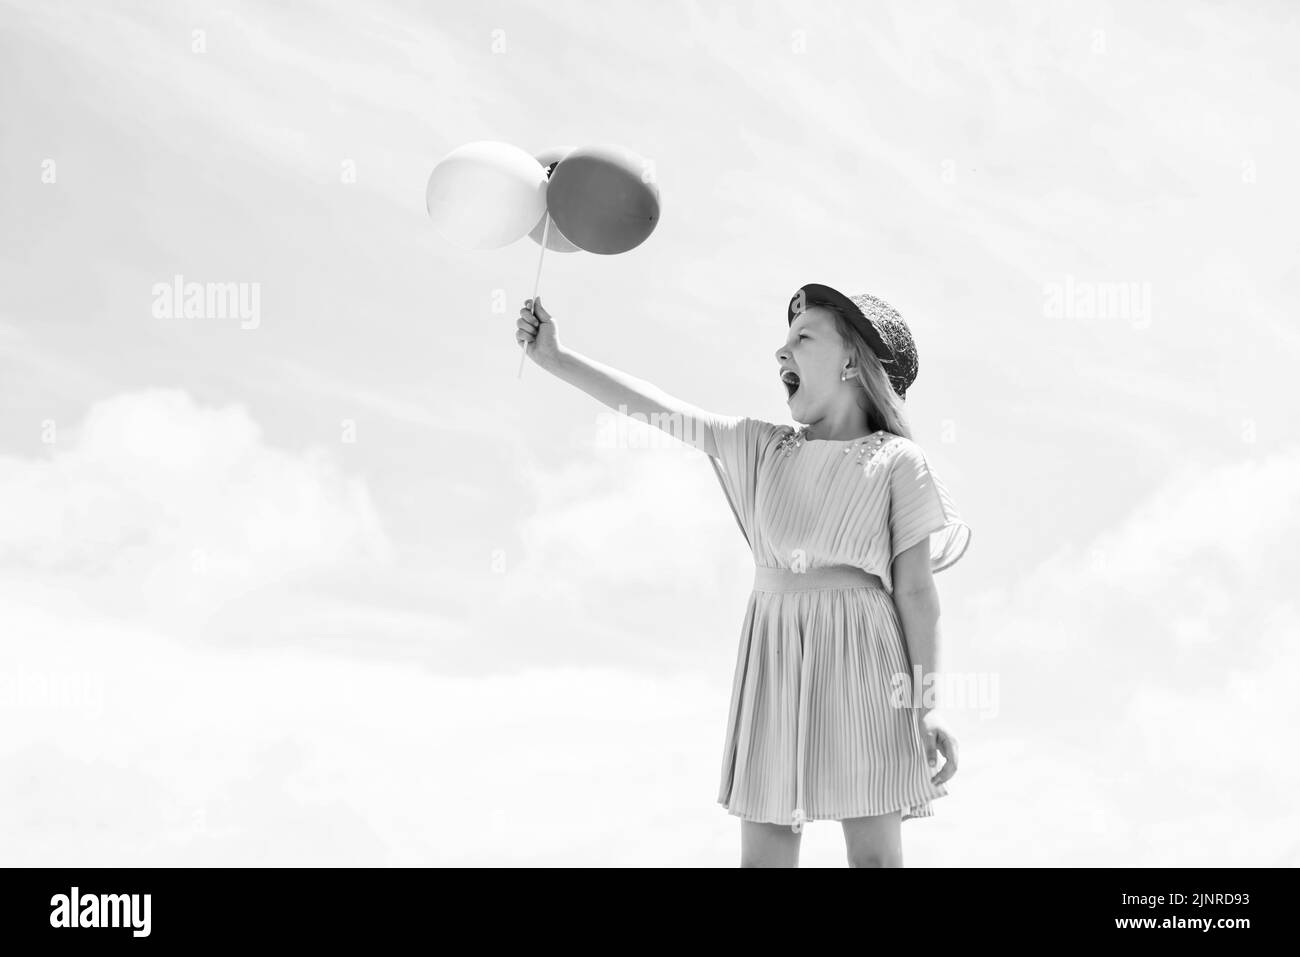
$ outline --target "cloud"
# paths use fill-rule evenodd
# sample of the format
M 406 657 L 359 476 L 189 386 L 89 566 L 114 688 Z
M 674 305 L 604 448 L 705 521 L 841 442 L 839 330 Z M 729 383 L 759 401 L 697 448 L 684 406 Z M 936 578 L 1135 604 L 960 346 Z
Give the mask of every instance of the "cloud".
M 519 527 L 520 555 L 505 550 L 496 596 L 477 621 L 479 630 L 500 640 L 514 635 L 522 656 L 555 662 L 658 663 L 732 659 L 752 575 L 753 560 L 703 454 L 666 437 L 659 429 L 620 417 L 616 429 L 573 432 L 573 444 L 587 449 L 584 462 L 551 469 L 529 466 L 525 483 L 536 503 Z
M 1201 643 L 1212 636 L 1233 637 L 1234 652 L 1243 665 L 1268 648 L 1264 640 L 1268 620 L 1279 611 L 1295 612 L 1288 587 L 1291 543 L 1300 531 L 1300 503 L 1290 491 L 1300 482 L 1300 450 L 1293 447 L 1271 455 L 1216 464 L 1173 468 L 1164 483 L 1139 502 L 1114 529 L 1102 530 L 1082 546 L 1067 543 L 1024 578 L 986 595 L 980 637 L 998 650 L 1063 652 L 1086 644 L 1092 652 L 1122 652 L 1136 665 L 1170 665 L 1166 651 L 1202 651 L 1185 664 L 1189 677 L 1219 674 L 1218 663 L 1205 658 Z M 1030 635 L 1001 628 L 998 619 L 1010 605 L 1030 621 L 1053 623 L 1038 634 Z
M 1288 585 L 1295 563 L 1290 549 L 1300 532 L 1300 507 L 1291 491 L 1300 484 L 1300 448 L 1265 457 L 1173 473 L 1167 483 L 1139 504 L 1115 528 L 1100 532 L 1083 548 L 1067 546 L 1021 579 L 982 596 L 971 619 L 945 623 L 947 669 L 997 672 L 1002 696 L 997 720 L 987 722 L 955 711 L 967 774 L 952 794 L 968 796 L 980 813 L 1013 815 L 1018 835 L 997 852 L 1003 863 L 1071 863 L 1131 866 L 1257 866 L 1295 860 L 1296 822 L 1289 796 L 1300 786 L 1300 774 L 1284 755 L 1285 732 L 1300 723 L 1300 706 L 1290 684 L 1300 662 L 1293 639 L 1300 627 L 1300 612 Z M 1080 816 L 1078 794 L 1089 794 L 1088 811 Z M 1096 841 L 1077 840 L 1094 830 Z
M 735 821 L 714 804 L 726 705 L 725 690 L 689 675 L 667 680 L 610 668 L 529 668 L 510 676 L 450 677 L 387 662 L 338 660 L 291 649 L 197 648 L 136 624 L 113 623 L 66 608 L 44 609 L 0 593 L 0 619 L 34 640 L 19 643 L 0 665 L 0 750 L 8 760 L 0 788 L 0 815 L 23 824 L 6 836 L 5 860 L 54 866 L 395 865 L 728 865 L 738 854 Z
M 181 390 L 155 389 L 120 395 L 95 403 L 70 436 L 55 432 L 49 458 L 0 457 L 0 491 L 8 505 L 0 516 L 0 568 L 4 574 L 66 587 L 123 612 L 171 614 L 174 622 L 199 621 L 231 598 L 274 583 L 297 580 L 347 561 L 390 562 L 392 549 L 364 484 L 343 474 L 325 450 L 286 451 L 269 446 L 243 406 L 205 407 Z
M 528 474 L 538 507 L 521 530 L 526 554 L 503 578 L 500 609 L 469 627 L 449 621 L 430 657 L 477 642 L 483 654 L 533 644 L 510 675 L 452 677 L 391 663 L 320 658 L 264 639 L 281 628 L 270 603 L 248 646 L 201 652 L 172 640 L 181 614 L 157 626 L 106 623 L 74 601 L 59 610 L 38 590 L 1 609 L 13 635 L 0 701 L 37 722 L 6 722 L 14 773 L 0 801 L 9 817 L 30 822 L 15 848 L 15 860 L 159 863 L 724 863 L 735 859 L 735 822 L 712 803 L 730 668 L 633 675 L 617 659 L 685 657 L 711 641 L 722 659 L 732 651 L 749 560 L 701 455 L 683 447 L 655 447 L 661 433 L 628 422 L 617 449 L 598 448 L 590 464 Z M 958 717 L 964 767 L 936 819 L 908 826 L 911 863 L 1193 865 L 1295 863 L 1296 819 L 1286 798 L 1299 782 L 1274 744 L 1300 717 L 1288 684 L 1296 669 L 1296 608 L 1285 587 L 1300 511 L 1288 491 L 1300 481 L 1300 449 L 1180 473 L 1081 548 L 1067 544 L 1027 576 L 985 596 L 946 629 L 956 667 L 997 668 L 1007 699 L 991 724 Z M 1 458 L 3 568 L 51 590 L 72 580 L 85 596 L 135 588 L 150 607 L 178 596 L 186 615 L 251 586 L 387 557 L 387 543 L 363 486 L 339 473 L 324 454 L 273 449 L 241 406 L 206 407 L 177 390 L 149 390 L 98 402 L 46 460 Z M 379 627 L 427 639 L 433 619 L 339 601 L 310 605 L 318 624 L 353 642 Z M 735 594 L 714 635 L 673 612 L 675 595 Z M 521 780 L 535 814 L 557 823 L 545 841 L 524 842 L 516 804 Z M 56 827 L 77 815 L 62 794 L 100 793 L 100 828 Z M 837 864 L 836 835 L 825 826 L 810 837 L 806 865 Z M 986 840 L 980 822 L 1011 814 L 1015 829 Z M 447 823 L 473 816 L 480 826 L 449 842 Z M 638 840 L 623 838 L 626 816 L 648 822 Z M 124 762 L 103 758 L 110 741 L 130 742 Z M 195 577 L 195 548 L 211 557 L 211 575 Z M 325 854 L 320 833 L 339 836 Z

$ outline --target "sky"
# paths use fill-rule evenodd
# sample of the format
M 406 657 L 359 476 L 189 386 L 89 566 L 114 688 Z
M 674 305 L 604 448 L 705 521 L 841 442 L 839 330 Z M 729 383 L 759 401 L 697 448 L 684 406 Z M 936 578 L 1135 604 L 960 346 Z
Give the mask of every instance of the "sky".
M 776 363 L 790 295 L 808 281 L 881 296 L 901 311 L 917 339 L 921 371 L 907 398 L 911 429 L 973 532 L 969 552 L 939 575 L 943 667 L 979 691 L 945 708 L 960 743 L 960 768 L 934 815 L 902 826 L 907 866 L 1267 866 L 1300 864 L 1299 773 L 1284 748 L 1299 719 L 1295 540 L 1300 533 L 1295 246 L 1286 214 L 1297 205 L 1297 14 L 1285 3 L 1066 4 L 632 3 L 62 3 L 0 3 L 0 760 L 0 859 L 14 865 L 735 866 L 740 825 L 715 802 L 732 674 L 753 562 L 705 457 L 630 422 L 608 443 L 611 411 L 528 362 L 519 378 L 513 322 L 536 277 L 540 248 L 527 238 L 499 250 L 463 250 L 442 238 L 424 210 L 424 186 L 437 160 L 468 141 L 501 140 L 533 153 L 559 145 L 620 144 L 651 161 L 663 206 L 653 235 L 621 256 L 547 252 L 539 286 L 562 343 L 710 411 L 790 424 Z M 160 315 L 158 289 L 176 279 L 257 289 L 257 315 Z M 815 821 L 803 838 L 802 866 L 845 866 L 839 826 Z

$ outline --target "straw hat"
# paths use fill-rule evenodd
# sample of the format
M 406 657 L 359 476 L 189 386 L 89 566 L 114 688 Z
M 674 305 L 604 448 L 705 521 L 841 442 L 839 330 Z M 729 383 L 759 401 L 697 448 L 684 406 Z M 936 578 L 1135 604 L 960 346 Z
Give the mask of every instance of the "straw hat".
M 832 287 L 820 284 L 805 284 L 792 296 L 788 310 L 789 324 L 809 306 L 820 305 L 835 309 L 861 333 L 880 360 L 896 393 L 902 398 L 917 376 L 918 360 L 915 342 L 908 327 L 899 313 L 887 303 L 869 294 L 847 296 Z

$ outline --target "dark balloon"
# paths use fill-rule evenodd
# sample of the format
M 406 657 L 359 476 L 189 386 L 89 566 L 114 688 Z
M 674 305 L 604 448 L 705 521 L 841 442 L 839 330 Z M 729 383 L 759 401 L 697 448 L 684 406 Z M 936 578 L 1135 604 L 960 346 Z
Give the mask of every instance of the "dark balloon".
M 660 215 L 659 193 L 648 161 L 629 150 L 613 145 L 592 145 L 572 150 L 562 158 L 551 173 L 547 189 L 547 207 L 553 222 L 567 240 L 585 251 L 606 255 L 626 252 L 641 244 L 653 232 Z

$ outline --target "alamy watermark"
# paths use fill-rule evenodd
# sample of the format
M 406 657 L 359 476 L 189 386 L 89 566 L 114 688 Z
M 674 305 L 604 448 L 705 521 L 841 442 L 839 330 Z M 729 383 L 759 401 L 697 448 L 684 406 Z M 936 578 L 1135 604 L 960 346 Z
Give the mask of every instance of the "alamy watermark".
M 239 319 L 241 329 L 256 329 L 260 324 L 260 282 L 186 282 L 181 274 L 176 274 L 170 282 L 155 283 L 152 287 L 153 300 L 152 313 L 156 319 Z
M 671 448 L 680 450 L 695 445 L 691 440 L 693 418 L 677 413 L 651 413 L 627 412 L 627 405 L 620 405 L 617 412 L 602 412 L 597 415 L 595 448 L 639 449 L 644 448 Z
M 82 894 L 77 886 L 72 886 L 69 894 L 54 894 L 50 900 L 51 911 L 49 919 L 50 926 L 56 928 L 130 928 L 134 937 L 149 937 L 151 929 L 151 894 Z
M 982 718 L 996 718 L 999 712 L 998 674 L 983 672 L 933 672 L 923 675 L 919 665 L 915 665 L 911 676 L 904 672 L 896 672 L 891 679 L 891 704 L 898 708 L 916 709 L 923 707 L 948 712 L 959 710 L 976 710 Z
M 1080 280 L 1067 273 L 1063 280 L 1044 283 L 1044 316 L 1049 319 L 1126 320 L 1136 329 L 1146 329 L 1151 323 L 1151 283 L 1132 281 L 1094 281 Z
M 106 684 L 102 674 L 90 672 L 54 671 L 41 670 L 30 671 L 20 666 L 16 669 L 0 669 L 0 711 L 39 709 L 83 711 L 90 715 L 100 715 L 103 711 L 106 694 Z

